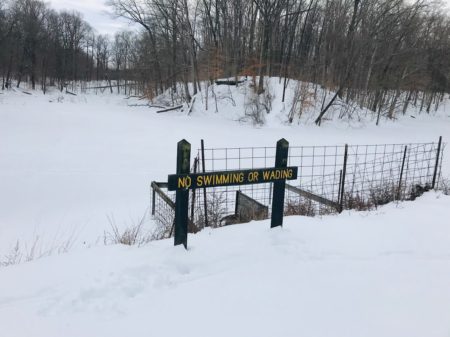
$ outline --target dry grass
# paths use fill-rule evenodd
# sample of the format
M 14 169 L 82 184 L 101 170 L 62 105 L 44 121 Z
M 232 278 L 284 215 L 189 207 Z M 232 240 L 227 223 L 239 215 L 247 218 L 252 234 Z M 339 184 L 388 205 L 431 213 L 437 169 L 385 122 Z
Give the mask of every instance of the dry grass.
M 104 244 L 107 245 L 113 244 L 132 245 L 136 245 L 140 246 L 149 242 L 157 239 L 156 232 L 151 232 L 146 230 L 144 226 L 147 221 L 147 212 L 145 212 L 143 216 L 136 221 L 132 221 L 131 225 L 124 226 L 124 228 L 119 228 L 113 216 L 108 216 L 108 220 L 110 224 L 111 231 L 104 233 Z
M 68 252 L 73 246 L 76 240 L 74 235 L 72 235 L 67 239 L 63 240 L 59 243 L 54 242 L 49 244 L 44 242 L 44 241 L 40 236 L 36 236 L 31 243 L 23 243 L 18 240 L 12 249 L 6 254 L 0 258 L 0 267 L 4 267 L 30 261 L 49 256 L 62 254 Z
M 366 211 L 374 210 L 383 205 L 400 200 L 414 200 L 432 188 L 429 184 L 422 185 L 415 185 L 411 187 L 405 188 L 399 191 L 397 186 L 388 184 L 380 187 L 374 187 L 365 195 L 357 193 L 348 192 L 344 194 L 343 205 L 343 209 L 349 210 Z M 313 217 L 319 215 L 324 215 L 336 213 L 336 209 L 322 205 L 305 198 L 300 198 L 297 200 L 286 200 L 284 215 L 296 215 L 309 216 Z M 439 189 L 445 194 L 449 194 L 450 184 L 450 180 L 441 181 Z
M 450 178 L 441 178 L 438 186 L 438 190 L 443 192 L 446 195 L 450 195 Z
M 296 201 L 290 199 L 285 202 L 284 213 L 285 216 L 296 215 L 313 217 L 317 215 L 317 212 L 314 203 L 310 200 L 300 198 L 300 200 Z

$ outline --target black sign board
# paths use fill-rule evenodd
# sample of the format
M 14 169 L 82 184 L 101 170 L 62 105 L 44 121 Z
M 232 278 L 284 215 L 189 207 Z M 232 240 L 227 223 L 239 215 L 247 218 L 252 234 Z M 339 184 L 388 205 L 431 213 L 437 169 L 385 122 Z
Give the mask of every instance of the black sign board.
M 267 168 L 247 170 L 223 171 L 207 173 L 193 174 L 169 175 L 168 178 L 168 191 L 194 189 L 212 187 L 241 185 L 265 183 L 278 181 L 291 180 L 297 179 L 298 167 L 287 167 L 283 168 Z
M 273 182 L 272 210 L 271 227 L 282 226 L 283 220 L 284 200 L 286 180 L 293 180 L 297 179 L 298 167 L 287 167 L 289 143 L 285 139 L 281 139 L 277 142 L 275 158 L 275 167 L 247 170 L 226 171 L 195 174 L 189 174 L 191 145 L 185 140 L 178 142 L 177 155 L 177 169 L 176 174 L 168 175 L 168 189 L 172 191 L 176 191 L 174 234 L 174 242 L 176 246 L 182 244 L 187 248 L 188 209 L 189 193 L 189 189 L 194 189 L 212 187 L 266 183 Z

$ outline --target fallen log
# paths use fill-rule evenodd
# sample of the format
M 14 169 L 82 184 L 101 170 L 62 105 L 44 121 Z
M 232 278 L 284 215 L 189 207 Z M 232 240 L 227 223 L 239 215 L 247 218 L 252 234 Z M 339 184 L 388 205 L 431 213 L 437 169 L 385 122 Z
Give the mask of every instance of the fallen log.
M 230 86 L 239 84 L 244 82 L 244 80 L 237 81 L 235 80 L 216 80 L 216 85 L 228 85 Z
M 145 107 L 154 108 L 165 109 L 168 107 L 156 105 L 144 104 L 129 104 L 126 106 L 131 107 Z
M 133 95 L 131 96 L 126 97 L 123 99 L 137 98 L 141 98 L 141 96 L 137 96 Z
M 134 86 L 138 85 L 137 83 L 119 84 L 119 85 L 110 83 L 112 84 L 111 85 L 99 86 L 90 87 L 86 87 L 85 90 L 98 89 L 104 89 L 112 87 L 110 86 L 115 87 Z
M 157 113 L 161 113 L 180 109 L 184 106 L 183 105 L 179 105 L 179 106 L 167 108 L 162 110 L 157 111 Z

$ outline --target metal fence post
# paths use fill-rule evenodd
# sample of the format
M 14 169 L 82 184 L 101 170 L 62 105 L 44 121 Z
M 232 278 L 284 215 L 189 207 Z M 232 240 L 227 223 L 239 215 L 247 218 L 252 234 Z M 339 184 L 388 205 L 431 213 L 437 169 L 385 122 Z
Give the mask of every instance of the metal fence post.
M 208 221 L 207 202 L 207 195 L 206 188 L 203 188 L 204 204 L 204 215 L 205 227 L 207 227 L 209 226 Z M 202 170 L 204 174 L 205 172 L 205 154 L 204 141 L 205 140 L 201 139 L 201 147 L 202 165 Z
M 156 192 L 154 188 L 153 187 L 153 182 L 151 186 L 152 190 L 152 209 L 151 214 L 154 215 L 155 215 L 156 203 Z
M 338 192 L 338 196 L 337 203 L 340 205 L 340 199 L 342 183 L 342 169 L 340 170 L 339 179 Z M 339 205 L 339 209 L 336 211 L 340 212 L 340 207 Z
M 183 244 L 186 249 L 187 247 L 188 221 L 188 212 L 189 194 L 189 190 L 177 190 L 176 193 L 175 216 L 175 225 L 174 244 L 177 245 Z M 177 148 L 177 165 L 176 174 L 189 174 L 190 168 L 190 163 L 191 145 L 184 139 L 178 143 Z
M 342 175 L 340 193 L 340 198 L 339 200 L 340 204 L 339 208 L 339 212 L 340 214 L 343 210 L 344 203 L 345 181 L 347 165 L 348 151 L 348 146 L 347 144 L 345 145 L 344 160 L 342 172 Z
M 439 169 L 439 165 L 441 150 L 442 140 L 442 136 L 440 136 L 439 139 L 437 152 L 436 159 L 435 167 L 433 177 L 432 185 L 432 189 L 435 189 L 436 183 L 437 173 Z
M 282 226 L 283 222 L 284 209 L 284 205 L 285 189 L 286 184 L 285 179 L 281 181 L 277 181 L 273 183 L 274 188 L 273 189 L 272 212 L 271 219 L 271 228 L 279 226 Z M 289 148 L 289 144 L 284 138 L 277 141 L 276 151 L 275 168 L 283 168 L 287 167 L 288 153 Z
M 404 151 L 402 163 L 399 180 L 397 193 L 396 198 L 398 200 L 400 200 L 401 192 L 402 181 L 404 168 L 405 164 L 406 157 L 407 151 L 407 146 L 405 146 Z

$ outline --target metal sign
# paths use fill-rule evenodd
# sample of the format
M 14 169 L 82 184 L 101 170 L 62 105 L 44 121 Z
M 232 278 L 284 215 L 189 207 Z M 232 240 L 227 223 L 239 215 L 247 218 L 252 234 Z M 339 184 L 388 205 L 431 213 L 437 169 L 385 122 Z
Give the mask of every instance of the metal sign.
M 168 189 L 172 191 L 176 191 L 175 214 L 175 226 L 174 241 L 175 245 L 183 244 L 187 249 L 188 219 L 188 212 L 189 190 L 193 189 L 224 186 L 242 185 L 247 184 L 273 183 L 271 227 L 282 226 L 283 221 L 284 201 L 286 180 L 293 180 L 297 179 L 298 171 L 298 167 L 287 167 L 287 163 L 289 144 L 285 139 L 280 139 L 277 143 L 274 168 L 266 168 L 247 170 L 225 171 L 196 174 L 190 174 L 189 170 L 191 146 L 185 139 L 178 143 L 177 154 L 177 169 L 176 174 L 168 175 Z
M 171 175 L 168 176 L 168 191 L 204 188 L 211 187 L 230 186 L 266 183 L 278 181 L 291 180 L 297 179 L 298 167 L 287 167 L 285 168 L 271 168 L 267 169 L 263 168 L 259 169 L 246 170 L 224 171 L 199 174 L 193 174 Z

